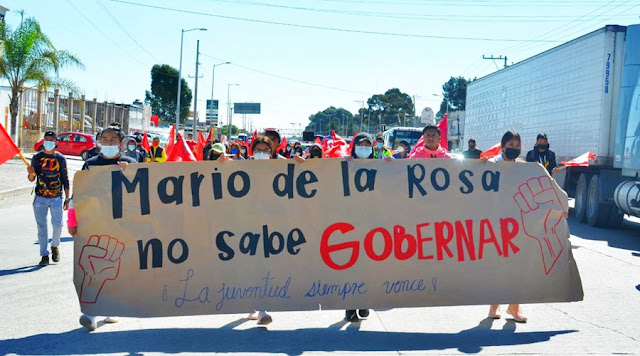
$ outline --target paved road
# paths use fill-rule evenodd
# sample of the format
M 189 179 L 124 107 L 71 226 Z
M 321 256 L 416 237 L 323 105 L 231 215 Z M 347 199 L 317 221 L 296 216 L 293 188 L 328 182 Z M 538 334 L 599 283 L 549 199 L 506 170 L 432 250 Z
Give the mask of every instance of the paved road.
M 39 260 L 35 225 L 28 195 L 1 201 L 0 210 L 0 354 L 123 354 L 224 353 L 287 354 L 291 355 L 328 353 L 341 354 L 475 354 L 640 354 L 640 219 L 627 220 L 621 230 L 594 229 L 570 220 L 574 253 L 582 278 L 585 300 L 577 303 L 536 304 L 524 306 L 530 322 L 516 325 L 512 320 L 486 320 L 488 306 L 413 308 L 373 311 L 369 319 L 359 324 L 348 324 L 342 321 L 343 311 L 273 312 L 274 322 L 266 328 L 259 327 L 244 318 L 245 314 L 144 319 L 122 318 L 119 323 L 102 325 L 91 334 L 77 323 L 80 312 L 72 281 L 72 238 L 64 237 L 61 246 L 62 262 L 43 268 L 34 266 Z
M 34 184 L 28 181 L 27 176 L 26 166 L 22 160 L 18 159 L 12 159 L 0 165 L 0 192 L 4 192 L 27 187 L 32 187 Z M 84 162 L 79 157 L 67 156 L 68 173 L 69 173 L 71 180 L 75 172 L 81 169 Z M 25 156 L 30 163 L 32 155 L 27 153 Z

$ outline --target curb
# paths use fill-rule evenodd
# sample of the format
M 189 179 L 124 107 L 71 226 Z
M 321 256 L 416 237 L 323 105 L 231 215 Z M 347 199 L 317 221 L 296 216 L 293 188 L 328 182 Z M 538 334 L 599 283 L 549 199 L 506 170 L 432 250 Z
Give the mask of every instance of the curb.
M 34 186 L 26 186 L 28 187 L 24 187 L 13 189 L 2 191 L 0 191 L 0 200 L 2 200 L 11 197 L 28 194 L 32 191 L 33 187 Z

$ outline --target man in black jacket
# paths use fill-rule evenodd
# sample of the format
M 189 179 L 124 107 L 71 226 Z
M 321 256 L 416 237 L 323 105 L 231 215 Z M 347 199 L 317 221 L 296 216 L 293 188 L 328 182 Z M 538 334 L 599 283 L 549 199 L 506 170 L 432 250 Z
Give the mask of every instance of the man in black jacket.
M 468 142 L 468 150 L 463 152 L 463 157 L 469 159 L 479 159 L 482 152 L 482 151 L 476 148 L 476 142 L 474 138 L 470 138 Z
M 527 153 L 526 160 L 528 162 L 537 162 L 547 169 L 550 174 L 554 173 L 554 170 L 557 166 L 555 154 L 554 152 L 549 150 L 550 145 L 549 145 L 547 136 L 544 132 L 537 135 L 536 144 L 533 149 Z

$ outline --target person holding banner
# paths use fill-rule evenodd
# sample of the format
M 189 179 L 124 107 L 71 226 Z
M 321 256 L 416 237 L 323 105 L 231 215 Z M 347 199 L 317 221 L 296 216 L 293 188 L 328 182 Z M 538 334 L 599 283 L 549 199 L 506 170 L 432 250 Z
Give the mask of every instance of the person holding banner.
M 396 153 L 392 156 L 396 159 L 406 159 L 410 151 L 410 144 L 405 140 L 401 140 L 403 141 L 400 141 L 397 148 L 396 149 Z
M 47 218 L 49 211 L 51 212 L 51 222 L 53 230 L 51 248 L 53 262 L 58 262 L 60 257 L 58 248 L 62 229 L 63 210 L 67 209 L 70 200 L 66 158 L 60 153 L 56 151 L 57 143 L 57 137 L 54 131 L 46 131 L 44 135 L 44 151 L 36 153 L 31 160 L 31 165 L 27 168 L 29 181 L 37 180 L 35 190 L 36 195 L 33 202 L 34 214 L 37 226 L 41 260 L 39 266 L 45 266 L 49 265 Z M 63 190 L 65 195 L 64 203 L 62 197 Z
M 234 142 L 230 145 L 230 153 L 233 160 L 245 160 L 245 158 L 242 153 L 241 151 L 243 147 L 238 141 Z
M 429 124 L 423 128 L 423 136 L 422 138 L 424 143 L 422 146 L 416 145 L 415 149 L 413 149 L 408 158 L 451 158 L 446 149 L 440 145 L 441 133 L 437 125 Z
M 101 137 L 101 151 L 100 155 L 86 161 L 81 170 L 89 170 L 91 166 L 119 165 L 120 169 L 125 169 L 129 163 L 138 163 L 135 160 L 120 153 L 123 148 L 124 140 L 124 134 L 118 125 L 105 128 L 102 132 Z M 77 231 L 77 222 L 75 218 L 75 210 L 72 205 L 68 212 L 68 223 L 67 223 L 69 234 L 76 237 Z M 98 327 L 95 316 L 82 314 L 79 321 L 81 325 L 90 330 L 94 330 Z M 114 323 L 119 322 L 117 318 L 108 315 L 103 322 L 108 323 Z
M 318 158 L 323 158 L 322 155 L 322 147 L 319 143 L 315 143 L 310 147 L 309 152 L 309 158 L 313 159 Z M 301 156 L 303 156 L 302 146 L 297 146 L 296 151 L 296 155 Z
M 518 158 L 521 152 L 521 136 L 515 131 L 511 130 L 504 134 L 501 140 L 501 154 L 490 159 L 485 158 L 481 158 L 482 162 L 490 161 L 491 162 L 517 162 L 524 163 L 524 161 L 518 160 Z M 517 322 L 526 322 L 527 318 L 523 313 L 522 309 L 519 304 L 509 304 L 507 311 L 514 319 Z M 488 318 L 493 319 L 501 319 L 500 304 L 494 304 L 490 306 Z

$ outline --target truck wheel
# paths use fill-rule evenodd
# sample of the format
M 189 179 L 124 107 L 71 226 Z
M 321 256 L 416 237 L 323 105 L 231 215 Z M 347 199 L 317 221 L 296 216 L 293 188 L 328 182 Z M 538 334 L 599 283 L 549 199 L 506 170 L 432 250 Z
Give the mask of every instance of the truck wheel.
M 609 217 L 612 206 L 608 204 L 599 202 L 600 200 L 602 190 L 600 177 L 597 175 L 593 175 L 589 183 L 588 189 L 586 213 L 588 225 L 595 227 L 606 227 L 609 221 Z
M 579 177 L 576 187 L 575 196 L 574 213 L 577 220 L 582 223 L 586 222 L 587 197 L 587 193 L 591 176 L 591 174 L 586 173 L 582 173 Z

